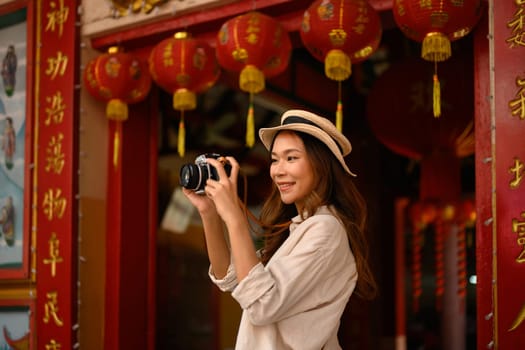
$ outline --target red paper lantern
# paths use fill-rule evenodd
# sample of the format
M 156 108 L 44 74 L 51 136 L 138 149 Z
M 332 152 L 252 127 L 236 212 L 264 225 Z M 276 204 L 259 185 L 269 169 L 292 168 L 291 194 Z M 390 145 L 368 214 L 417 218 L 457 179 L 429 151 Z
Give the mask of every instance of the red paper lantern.
M 128 104 L 138 103 L 146 98 L 151 88 L 151 77 L 145 64 L 136 57 L 128 53 L 122 52 L 116 47 L 111 47 L 107 52 L 88 62 L 83 74 L 84 85 L 90 94 L 94 97 L 102 101 L 107 102 L 106 111 L 107 118 L 116 122 L 117 126 L 114 137 L 113 159 L 115 166 L 118 162 L 118 158 L 121 132 L 121 122 L 127 120 L 128 116 Z
M 376 80 L 369 94 L 367 102 L 367 116 L 370 127 L 378 139 L 392 151 L 403 156 L 421 161 L 420 194 L 421 199 L 455 200 L 461 192 L 460 169 L 460 158 L 473 154 L 474 150 L 473 106 L 472 77 L 471 61 L 462 55 L 443 63 L 442 78 L 447 89 L 443 95 L 443 108 L 447 113 L 446 117 L 432 118 L 432 89 L 426 82 L 432 78 L 432 68 L 416 57 L 412 57 L 395 63 Z
M 338 129 L 342 131 L 342 118 L 341 81 L 346 80 L 351 74 L 351 64 L 366 60 L 377 48 L 381 40 L 382 32 L 382 26 L 378 13 L 364 0 L 315 0 L 304 13 L 300 34 L 303 43 L 306 48 L 315 58 L 324 63 L 325 75 L 329 78 L 339 82 L 339 94 L 336 123 Z
M 421 55 L 423 59 L 436 63 L 447 60 L 451 55 L 451 42 L 459 39 L 470 33 L 481 17 L 482 11 L 482 0 L 429 0 L 425 1 L 417 0 L 395 0 L 393 8 L 394 19 L 399 28 L 408 38 L 422 43 Z M 434 75 L 434 95 L 433 99 L 434 117 L 439 117 L 441 113 L 440 83 L 436 71 Z
M 183 157 L 185 150 L 185 138 L 184 111 L 195 109 L 197 104 L 196 94 L 203 92 L 215 84 L 221 73 L 215 56 L 215 52 L 205 41 L 193 38 L 187 32 L 178 32 L 173 37 L 164 40 L 154 47 L 149 56 L 149 67 L 153 80 L 163 89 L 173 94 L 173 108 L 182 112 L 179 124 L 178 151 L 179 155 Z
M 253 146 L 255 140 L 254 135 L 253 106 L 253 94 L 261 92 L 265 87 L 265 79 L 276 76 L 284 71 L 288 65 L 291 53 L 291 43 L 288 32 L 283 28 L 279 22 L 272 18 L 256 11 L 252 11 L 235 17 L 222 24 L 217 36 L 216 54 L 219 64 L 225 69 L 239 73 L 239 86 L 241 90 L 250 93 L 250 105 L 248 114 L 246 142 L 249 147 Z

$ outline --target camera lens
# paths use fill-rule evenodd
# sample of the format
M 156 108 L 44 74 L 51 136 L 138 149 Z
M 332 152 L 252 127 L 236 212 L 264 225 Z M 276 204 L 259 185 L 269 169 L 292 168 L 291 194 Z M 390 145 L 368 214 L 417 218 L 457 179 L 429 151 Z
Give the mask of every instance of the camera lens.
M 186 164 L 181 167 L 180 174 L 180 183 L 184 188 L 191 189 L 196 191 L 198 190 L 202 190 L 205 185 L 200 182 L 202 182 L 201 169 L 198 165 L 194 164 Z

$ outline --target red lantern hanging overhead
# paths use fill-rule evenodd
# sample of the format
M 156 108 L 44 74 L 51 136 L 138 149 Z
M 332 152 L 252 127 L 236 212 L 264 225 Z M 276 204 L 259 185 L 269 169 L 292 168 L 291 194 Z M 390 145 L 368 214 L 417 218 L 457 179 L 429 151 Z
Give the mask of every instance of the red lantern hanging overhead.
M 146 98 L 151 88 L 151 77 L 148 71 L 146 64 L 133 55 L 123 52 L 116 47 L 111 47 L 107 53 L 103 54 L 92 60 L 87 64 L 83 74 L 84 85 L 91 95 L 100 100 L 107 102 L 106 111 L 107 118 L 116 122 L 116 127 L 113 144 L 113 162 L 116 167 L 118 160 L 121 132 L 121 122 L 128 119 L 128 104 L 138 103 Z
M 481 17 L 482 11 L 482 0 L 477 0 L 394 0 L 393 13 L 395 21 L 402 32 L 409 38 L 422 44 L 421 56 L 424 60 L 433 62 L 435 71 L 433 77 L 433 116 L 438 118 L 441 114 L 441 93 L 440 84 L 437 73 L 437 63 L 447 60 L 451 55 L 451 42 L 459 39 L 470 33 Z
M 396 62 L 376 80 L 368 96 L 367 103 L 367 116 L 369 124 L 376 137 L 393 152 L 409 158 L 421 161 L 420 190 L 420 199 L 454 200 L 461 194 L 460 167 L 459 159 L 474 154 L 474 133 L 473 120 L 474 108 L 472 84 L 472 60 L 464 55 L 458 56 L 443 63 L 442 76 L 443 82 L 448 88 L 443 95 L 443 108 L 449 115 L 445 118 L 431 118 L 432 108 L 428 101 L 432 101 L 432 88 L 424 82 L 432 75 L 432 68 L 416 57 L 412 57 Z
M 250 148 L 254 143 L 253 95 L 265 89 L 265 79 L 279 75 L 287 68 L 291 53 L 291 43 L 288 32 L 283 28 L 279 22 L 272 18 L 256 11 L 252 11 L 235 17 L 229 20 L 222 25 L 217 37 L 216 53 L 219 64 L 225 69 L 239 73 L 239 86 L 241 90 L 250 93 L 250 103 L 247 121 L 246 143 Z
M 339 91 L 336 124 L 339 130 L 342 130 L 342 115 L 341 82 L 349 78 L 351 74 L 351 65 L 366 60 L 377 48 L 381 40 L 382 32 L 382 26 L 378 13 L 370 6 L 366 0 L 315 0 L 304 13 L 300 34 L 302 41 L 306 48 L 315 58 L 324 63 L 325 75 L 329 78 L 339 83 Z
M 179 123 L 178 152 L 180 156 L 184 156 L 185 150 L 185 136 L 184 111 L 196 109 L 197 103 L 197 94 L 205 91 L 215 84 L 221 73 L 213 49 L 205 41 L 193 38 L 186 32 L 178 32 L 171 38 L 165 39 L 155 46 L 149 55 L 149 68 L 154 81 L 163 89 L 173 94 L 173 108 L 181 112 L 181 118 Z

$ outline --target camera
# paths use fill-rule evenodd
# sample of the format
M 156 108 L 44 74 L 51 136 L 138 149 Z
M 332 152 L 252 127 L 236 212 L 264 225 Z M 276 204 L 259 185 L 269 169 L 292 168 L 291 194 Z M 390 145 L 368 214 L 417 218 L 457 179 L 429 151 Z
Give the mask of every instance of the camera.
M 194 164 L 190 163 L 183 165 L 180 170 L 180 185 L 187 189 L 192 190 L 199 194 L 203 194 L 207 179 L 219 180 L 219 176 L 216 168 L 212 166 L 207 162 L 207 158 L 212 158 L 220 160 L 223 157 L 219 154 L 213 153 L 207 153 L 198 156 L 195 160 Z M 231 170 L 231 165 L 224 159 L 224 169 L 229 177 Z

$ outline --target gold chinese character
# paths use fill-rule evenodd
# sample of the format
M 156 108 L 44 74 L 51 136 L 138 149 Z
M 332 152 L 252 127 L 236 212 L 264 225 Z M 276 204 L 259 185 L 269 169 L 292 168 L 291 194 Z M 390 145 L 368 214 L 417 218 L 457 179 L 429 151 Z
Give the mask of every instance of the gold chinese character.
M 520 7 L 514 15 L 512 20 L 507 23 L 507 27 L 511 29 L 512 36 L 507 39 L 506 38 L 506 42 L 510 44 L 510 48 L 513 48 L 517 46 L 525 46 L 525 42 L 523 41 L 524 27 L 525 21 L 524 12 L 523 8 Z
M 47 301 L 44 306 L 44 313 L 43 322 L 47 324 L 52 319 L 57 326 L 63 326 L 63 322 L 58 315 L 58 292 L 51 292 L 46 294 Z
M 509 102 L 509 106 L 512 110 L 512 115 L 514 116 L 518 115 L 521 120 L 525 119 L 525 92 L 524 94 L 525 79 L 520 79 L 522 78 L 518 77 L 516 79 L 516 85 L 519 89 L 515 99 Z
M 525 304 L 524 304 L 521 309 L 516 318 L 513 322 L 511 326 L 508 331 L 513 331 L 522 324 L 525 320 Z
M 45 345 L 45 349 L 48 350 L 58 350 L 62 349 L 62 345 L 54 340 L 53 338 L 49 343 Z
M 432 7 L 432 0 L 421 0 L 419 4 L 419 5 L 421 9 L 425 8 L 426 9 L 431 9 Z
M 352 28 L 354 32 L 361 35 L 362 34 L 363 34 L 366 28 L 364 24 L 356 24 L 358 25 L 354 25 Z
M 516 158 L 514 160 L 514 165 L 510 168 L 509 169 L 509 173 L 513 174 L 513 178 L 509 184 L 512 189 L 518 188 L 522 180 L 524 171 L 524 163 L 520 160 Z
M 64 23 L 66 23 L 68 18 L 69 8 L 64 6 L 64 0 L 59 0 L 58 4 L 54 1 L 50 2 L 51 11 L 47 13 L 47 17 L 48 21 L 46 26 L 45 31 L 49 30 L 54 32 L 58 26 L 58 34 L 61 38 L 63 31 Z
M 345 30 L 343 29 L 333 28 L 335 29 L 331 29 L 328 35 L 331 43 L 335 46 L 342 46 L 344 45 L 347 38 L 347 34 Z
M 59 174 L 62 172 L 65 162 L 65 156 L 62 150 L 62 142 L 65 136 L 61 133 L 59 133 L 58 136 L 52 136 L 46 149 L 46 153 L 47 155 L 46 160 L 46 164 L 45 169 L 47 172 L 52 171 L 57 174 Z
M 428 93 L 431 93 L 426 87 L 423 82 L 416 82 L 410 86 L 409 97 L 411 102 L 410 105 L 410 111 L 413 112 L 426 111 L 430 111 L 432 107 L 431 108 L 431 103 L 426 103 L 431 100 L 432 96 Z
M 64 114 L 65 108 L 66 110 L 66 105 L 64 104 L 63 97 L 60 91 L 57 91 L 54 95 L 50 97 L 46 97 L 46 101 L 50 106 L 45 109 L 46 114 L 47 116 L 45 120 L 45 125 L 50 125 L 52 121 L 56 124 L 60 124 L 63 120 Z
M 47 60 L 48 64 L 48 68 L 45 72 L 45 74 L 50 76 L 52 80 L 53 79 L 58 75 L 64 75 L 65 72 L 67 67 L 68 61 L 68 57 L 64 55 L 61 51 L 58 51 L 57 56 L 54 58 L 48 58 Z
M 47 216 L 48 220 L 52 220 L 54 218 L 61 218 L 64 214 L 67 204 L 66 198 L 63 198 L 61 189 L 56 189 L 54 190 L 50 189 L 44 194 L 43 205 L 43 210 L 45 215 Z
M 56 276 L 56 264 L 59 263 L 63 262 L 63 258 L 60 256 L 59 249 L 59 240 L 58 240 L 55 232 L 53 232 L 51 237 L 48 242 L 49 244 L 49 258 L 43 259 L 43 263 L 47 265 L 48 264 L 52 265 L 51 266 L 51 276 L 54 277 Z
M 173 66 L 174 62 L 172 55 L 172 46 L 174 46 L 170 43 L 171 44 L 166 45 L 162 54 L 163 59 L 163 63 L 165 67 L 168 67 Z
M 518 234 L 517 242 L 519 246 L 522 246 L 522 250 L 521 252 L 516 259 L 516 262 L 521 263 L 525 263 L 525 221 L 520 221 L 516 218 L 512 219 L 512 230 L 513 232 Z M 524 219 L 525 217 L 525 212 L 522 212 L 521 215 Z

